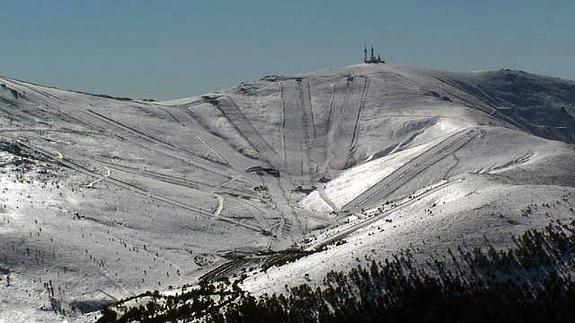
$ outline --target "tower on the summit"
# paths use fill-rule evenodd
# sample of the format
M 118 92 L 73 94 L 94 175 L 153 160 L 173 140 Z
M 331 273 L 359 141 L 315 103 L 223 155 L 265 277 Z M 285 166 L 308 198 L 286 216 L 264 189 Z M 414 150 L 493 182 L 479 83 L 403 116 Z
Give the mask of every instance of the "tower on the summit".
M 374 48 L 372 44 L 370 50 L 370 55 L 368 58 L 368 53 L 367 46 L 368 45 L 364 44 L 364 63 L 374 64 L 381 63 L 385 63 L 385 61 L 380 58 L 380 55 L 377 55 L 377 57 L 374 53 Z

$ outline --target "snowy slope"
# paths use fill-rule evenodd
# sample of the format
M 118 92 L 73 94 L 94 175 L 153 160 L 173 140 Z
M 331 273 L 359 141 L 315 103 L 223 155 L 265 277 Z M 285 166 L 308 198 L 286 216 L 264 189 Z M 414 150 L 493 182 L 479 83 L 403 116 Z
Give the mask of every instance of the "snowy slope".
M 192 98 L 161 102 L 147 102 L 86 94 L 45 87 L 4 77 L 0 78 L 0 182 L 0 267 L 11 274 L 12 285 L 0 290 L 0 298 L 11 300 L 0 304 L 0 314 L 33 316 L 50 306 L 44 284 L 51 281 L 68 314 L 93 311 L 116 298 L 126 297 L 152 289 L 162 289 L 194 282 L 200 276 L 232 256 L 294 247 L 313 249 L 337 241 L 348 241 L 292 264 L 248 278 L 243 285 L 250 291 L 261 291 L 301 281 L 306 273 L 318 280 L 326 269 L 347 268 L 367 254 L 383 257 L 390 252 L 415 244 L 422 251 L 460 244 L 481 245 L 485 235 L 503 245 L 509 242 L 509 235 L 559 219 L 572 219 L 575 176 L 575 119 L 575 83 L 509 70 L 478 72 L 446 72 L 399 65 L 363 64 L 291 76 L 269 76 L 226 90 Z M 22 312 L 3 311 L 20 303 Z M 536 210 L 523 217 L 528 208 Z

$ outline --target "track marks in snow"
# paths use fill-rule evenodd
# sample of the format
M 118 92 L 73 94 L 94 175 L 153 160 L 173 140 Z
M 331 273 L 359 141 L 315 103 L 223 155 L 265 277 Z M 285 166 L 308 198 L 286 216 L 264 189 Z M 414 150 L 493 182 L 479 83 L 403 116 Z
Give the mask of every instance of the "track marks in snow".
M 116 128 L 123 130 L 133 137 L 129 139 L 131 141 L 145 149 L 157 152 L 181 161 L 193 166 L 202 171 L 222 176 L 226 178 L 231 178 L 233 174 L 237 174 L 237 171 L 221 163 L 199 157 L 195 153 L 183 148 L 175 146 L 162 140 L 156 138 L 140 131 L 89 109 L 88 108 L 88 113 L 103 122 Z M 116 134 L 109 129 L 105 129 L 109 132 Z M 144 143 L 138 142 L 138 139 L 144 141 Z M 125 139 L 127 137 L 118 136 Z
M 94 186 L 96 184 L 104 180 L 103 178 L 100 178 L 93 181 L 86 185 L 86 186 L 90 188 Z M 110 176 L 111 174 L 111 172 L 109 168 L 108 167 L 104 167 L 106 171 L 106 174 L 103 176 L 106 178 Z M 64 158 L 62 154 L 58 152 L 57 153 L 59 154 L 58 159 L 62 159 Z
M 265 140 L 248 119 L 233 100 L 231 97 L 226 96 L 218 98 L 215 102 L 217 107 L 228 121 L 249 144 L 256 150 L 260 157 L 269 162 L 269 163 L 277 168 L 282 168 L 283 162 L 276 152 Z
M 368 77 L 348 77 L 342 91 L 337 92 L 335 86 L 330 104 L 327 133 L 327 148 L 324 168 L 345 169 L 353 158 L 357 144 L 359 133 L 361 116 L 368 94 L 370 81 Z
M 217 162 L 223 163 L 226 165 L 231 167 L 231 164 L 219 153 L 209 145 L 206 142 L 196 131 L 178 117 L 177 114 L 172 112 L 165 108 L 161 107 L 159 108 L 166 113 L 184 129 L 189 133 L 208 151 L 219 159 Z M 213 159 L 208 157 L 201 157 L 208 159 L 213 161 Z
M 404 198 L 392 205 L 392 209 L 381 212 L 355 224 L 337 231 L 336 233 L 319 240 L 315 243 L 307 248 L 305 250 L 318 250 L 334 242 L 342 239 L 346 237 L 360 229 L 364 228 L 392 214 L 405 207 L 413 204 L 417 202 L 422 198 L 436 192 L 452 183 L 443 180 L 442 182 L 435 184 L 426 190 L 407 198 Z
M 241 193 L 247 196 L 255 196 L 254 192 L 250 190 L 244 188 L 250 185 L 249 183 L 240 181 L 239 177 L 235 177 L 230 180 L 227 180 L 221 184 L 216 185 L 198 181 L 187 178 L 179 177 L 153 171 L 115 164 L 102 161 L 96 161 L 96 162 L 125 173 L 168 184 L 184 187 L 202 192 L 204 193 L 208 191 L 213 192 L 217 189 L 223 193 Z M 228 185 L 237 180 L 239 185 L 235 186 Z
M 288 218 L 287 217 L 283 219 L 283 222 L 281 228 L 281 238 L 284 239 L 290 239 L 291 237 L 291 233 L 293 229 L 293 225 L 292 221 Z
M 456 152 L 455 152 L 450 156 L 452 156 L 455 162 L 445 173 L 443 177 L 444 180 L 446 180 L 449 178 L 449 174 L 458 166 L 460 161 L 456 154 Z
M 218 194 L 214 194 L 218 201 L 218 205 L 216 209 L 213 214 L 216 218 L 217 217 L 221 216 L 221 213 L 224 207 L 224 197 Z
M 342 209 L 351 209 L 357 207 L 369 207 L 371 203 L 379 201 L 395 191 L 426 169 L 432 165 L 455 152 L 462 147 L 468 142 L 479 135 L 480 131 L 474 128 L 469 129 L 465 129 L 451 135 L 437 144 L 398 168 L 389 175 L 371 187 L 343 206 Z
M 355 152 L 357 144 L 359 132 L 359 124 L 361 119 L 361 115 L 366 102 L 367 97 L 369 88 L 370 82 L 369 78 L 363 76 L 363 80 L 364 80 L 361 92 L 361 96 L 358 109 L 354 119 L 355 121 L 352 135 L 349 148 L 350 156 L 352 156 Z
M 337 207 L 329 198 L 325 193 L 325 186 L 326 185 L 322 184 L 318 186 L 318 194 L 321 199 L 330 207 L 332 211 L 336 211 L 338 209 Z
M 228 274 L 239 268 L 250 261 L 246 258 L 239 258 L 234 260 L 226 262 L 209 271 L 198 278 L 199 281 L 210 281 L 214 280 L 218 278 L 224 277 Z
M 289 174 L 296 176 L 303 176 L 312 175 L 315 171 L 316 167 L 313 163 L 310 157 L 311 147 L 314 143 L 316 137 L 316 133 L 311 100 L 310 82 L 299 79 L 285 81 L 279 82 L 280 94 L 280 98 L 282 105 L 282 136 L 283 158 L 286 163 L 286 167 Z
M 267 229 L 254 225 L 220 216 L 214 216 L 213 214 L 206 210 L 177 201 L 162 195 L 152 193 L 135 185 L 118 179 L 111 176 L 105 176 L 95 172 L 67 158 L 58 159 L 54 158 L 53 154 L 41 148 L 33 146 L 20 140 L 16 140 L 19 144 L 47 157 L 66 167 L 70 168 L 86 175 L 93 177 L 131 191 L 133 192 L 165 203 L 174 206 L 190 211 L 206 218 L 212 218 L 247 228 L 259 232 L 267 232 Z
M 477 174 L 493 173 L 497 173 L 524 163 L 528 162 L 533 156 L 533 152 L 526 152 L 514 158 L 507 161 L 494 164 L 488 167 L 481 168 L 473 171 L 472 173 Z
M 292 187 L 286 183 L 286 179 L 282 178 L 262 177 L 264 184 L 268 189 L 268 193 L 270 196 L 273 203 L 274 203 L 281 218 L 277 231 L 276 236 L 283 239 L 290 240 L 288 239 L 294 240 L 294 234 L 303 232 L 301 224 L 299 220 L 300 216 L 296 212 L 290 202 L 290 198 L 286 192 L 286 188 Z M 293 231 L 297 229 L 297 232 Z
M 62 98 L 59 97 L 51 93 L 49 93 L 50 89 L 40 86 L 33 85 L 29 83 L 20 81 L 13 79 L 9 79 L 10 82 L 17 85 L 18 86 L 26 89 L 33 93 L 35 93 L 47 99 L 51 100 L 55 100 L 59 102 L 63 102 Z M 22 91 L 26 94 L 27 94 L 28 91 Z

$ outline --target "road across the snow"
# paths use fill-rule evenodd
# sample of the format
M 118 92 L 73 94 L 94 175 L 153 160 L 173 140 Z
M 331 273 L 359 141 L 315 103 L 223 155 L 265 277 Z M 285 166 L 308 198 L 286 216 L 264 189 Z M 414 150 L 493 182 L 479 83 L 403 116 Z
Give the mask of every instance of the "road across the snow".
M 473 128 L 460 131 L 450 136 L 400 167 L 382 180 L 365 191 L 341 207 L 342 211 L 360 207 L 368 207 L 384 198 L 394 192 L 417 175 L 432 165 L 453 153 L 479 134 L 478 129 Z

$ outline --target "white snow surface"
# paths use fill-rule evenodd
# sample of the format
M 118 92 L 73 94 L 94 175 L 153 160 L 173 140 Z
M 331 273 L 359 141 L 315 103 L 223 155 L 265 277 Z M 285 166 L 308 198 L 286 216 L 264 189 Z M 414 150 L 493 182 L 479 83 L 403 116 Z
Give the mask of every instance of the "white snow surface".
M 511 243 L 510 236 L 558 220 L 573 220 L 575 172 L 575 103 L 569 93 L 575 93 L 575 83 L 516 71 L 447 72 L 402 65 L 362 64 L 290 76 L 274 75 L 201 96 L 162 102 L 148 102 L 65 91 L 0 76 L 0 271 L 9 273 L 11 285 L 0 289 L 0 321 L 89 321 L 104 304 L 149 290 L 166 290 L 194 282 L 203 274 L 227 260 L 227 256 L 293 247 L 310 248 L 338 239 L 345 242 L 281 267 L 251 275 L 241 286 L 254 293 L 279 293 L 287 286 L 320 281 L 328 270 L 347 270 L 369 256 L 381 260 L 406 247 L 417 248 L 419 258 L 430 252 L 464 245 L 481 247 L 486 237 L 501 248 Z M 45 284 L 51 281 L 58 299 L 62 300 L 65 317 L 51 311 Z M 535 210 L 528 216 L 522 215 L 527 208 Z

